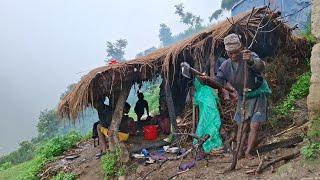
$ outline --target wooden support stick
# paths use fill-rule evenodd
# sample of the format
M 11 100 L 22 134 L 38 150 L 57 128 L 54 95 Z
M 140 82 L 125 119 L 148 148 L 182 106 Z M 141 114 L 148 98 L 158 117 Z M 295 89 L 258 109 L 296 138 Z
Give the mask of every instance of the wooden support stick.
M 195 91 L 194 87 L 191 87 L 190 90 L 191 99 L 193 100 L 191 100 L 192 104 L 192 129 L 191 133 L 195 133 L 196 125 L 196 107 L 194 103 L 194 97 L 193 99 L 195 92 Z
M 297 126 L 296 127 L 295 125 L 291 127 L 273 136 L 273 137 L 277 137 L 283 134 L 292 130 L 296 128 Z
M 112 135 L 108 137 L 109 144 L 109 148 L 112 152 L 116 150 L 115 144 L 119 144 L 118 133 L 119 126 L 121 122 L 123 114 L 123 109 L 128 96 L 130 91 L 131 84 L 129 85 L 123 86 L 123 88 L 117 100 L 115 109 L 113 114 L 111 123 L 109 129 L 112 133 Z
M 295 152 L 294 152 L 288 155 L 280 157 L 262 166 L 261 168 L 257 169 L 256 173 L 261 173 L 262 171 L 270 166 L 274 165 L 276 163 L 284 160 L 287 161 L 294 158 L 300 154 L 300 153 L 301 152 L 297 151 Z
M 265 145 L 260 146 L 255 149 L 257 151 L 259 151 L 259 153 L 267 152 L 271 151 L 275 149 L 288 147 L 295 144 L 299 143 L 303 141 L 303 138 L 299 136 L 298 136 L 296 137 L 295 137 L 287 139 L 277 142 Z
M 176 132 L 177 130 L 176 114 L 175 113 L 174 105 L 172 97 L 171 87 L 170 86 L 170 82 L 168 82 L 168 78 L 165 83 L 165 90 L 167 106 L 169 115 L 169 117 L 172 127 L 172 132 Z

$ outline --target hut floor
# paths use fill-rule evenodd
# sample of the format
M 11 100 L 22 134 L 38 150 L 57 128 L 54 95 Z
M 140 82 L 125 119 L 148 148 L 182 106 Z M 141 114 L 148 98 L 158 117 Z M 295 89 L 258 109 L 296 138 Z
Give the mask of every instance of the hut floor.
M 154 149 L 160 147 L 161 147 L 168 144 L 167 142 L 163 141 L 167 136 L 168 135 L 160 134 L 159 134 L 157 139 L 155 140 L 145 140 L 143 136 L 144 135 L 136 136 L 131 136 L 130 135 L 129 140 L 126 144 L 128 145 L 129 149 L 130 152 L 134 153 L 138 153 L 143 149 Z

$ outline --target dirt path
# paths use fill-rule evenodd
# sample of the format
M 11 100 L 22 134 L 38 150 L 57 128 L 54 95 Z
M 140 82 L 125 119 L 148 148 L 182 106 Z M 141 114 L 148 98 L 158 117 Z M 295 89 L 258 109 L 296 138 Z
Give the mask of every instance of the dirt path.
M 183 180 L 188 179 L 215 179 L 219 180 L 226 179 L 295 179 L 304 179 L 302 178 L 311 179 L 320 179 L 320 164 L 315 162 L 311 163 L 306 162 L 300 157 L 299 157 L 288 162 L 281 162 L 276 164 L 272 169 L 268 168 L 261 174 L 256 175 L 252 174 L 246 174 L 247 171 L 256 169 L 260 161 L 257 157 L 253 160 L 247 160 L 243 159 L 239 161 L 237 167 L 235 171 L 222 174 L 223 171 L 227 169 L 230 165 L 230 157 L 217 157 L 211 156 L 209 162 L 202 160 L 197 162 L 195 167 L 192 168 L 188 171 L 174 178 Z M 173 161 L 167 163 L 160 169 L 148 175 L 146 179 L 166 180 L 171 178 L 177 174 L 180 161 Z M 260 155 L 269 157 L 269 161 L 276 158 L 284 155 L 289 154 L 299 149 L 300 147 L 290 148 L 279 149 L 265 154 Z M 136 173 L 126 178 L 132 180 L 137 179 L 141 179 L 150 171 L 158 165 L 151 165 L 147 166 L 139 165 L 138 166 Z M 183 161 L 183 163 L 188 162 L 192 162 L 193 158 L 192 160 L 190 157 Z
M 64 153 L 65 155 L 61 156 L 55 161 L 47 165 L 46 168 L 48 171 L 42 177 L 50 177 L 54 176 L 58 172 L 66 172 L 70 173 L 71 172 L 75 174 L 82 180 L 99 180 L 105 178 L 103 173 L 100 159 L 96 159 L 95 154 L 99 153 L 99 149 L 93 146 L 93 140 L 88 141 L 79 143 L 76 148 L 71 150 Z M 69 158 L 73 156 L 76 158 Z

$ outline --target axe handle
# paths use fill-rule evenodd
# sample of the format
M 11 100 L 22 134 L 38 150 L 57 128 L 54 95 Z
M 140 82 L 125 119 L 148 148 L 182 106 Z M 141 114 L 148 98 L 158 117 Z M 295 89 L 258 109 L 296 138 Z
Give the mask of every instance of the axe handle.
M 223 89 L 224 89 L 232 93 L 234 92 L 234 89 L 228 86 L 224 86 L 219 82 L 214 79 L 207 76 L 207 79 L 205 83 L 206 84 L 214 88 Z M 202 76 L 204 75 L 202 74 L 201 74 Z
M 234 89 L 231 88 L 227 86 L 223 86 L 222 84 L 215 80 L 211 78 L 208 78 L 208 81 L 210 82 L 206 82 L 213 86 L 213 88 L 225 89 L 230 92 L 232 92 L 230 93 L 234 92 Z M 205 75 L 204 74 L 191 67 L 189 67 L 190 71 L 196 75 L 201 76 Z
M 201 76 L 204 74 L 200 72 L 191 67 L 189 67 L 191 72 L 192 72 L 196 75 Z

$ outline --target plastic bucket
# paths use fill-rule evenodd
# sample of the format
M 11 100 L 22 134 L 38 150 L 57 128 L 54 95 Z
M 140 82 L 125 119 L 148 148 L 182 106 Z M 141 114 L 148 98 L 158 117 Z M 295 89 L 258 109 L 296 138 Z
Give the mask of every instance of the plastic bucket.
M 147 125 L 149 126 L 144 126 L 144 139 L 147 140 L 153 140 L 157 139 L 158 133 L 158 126 L 156 125 Z

